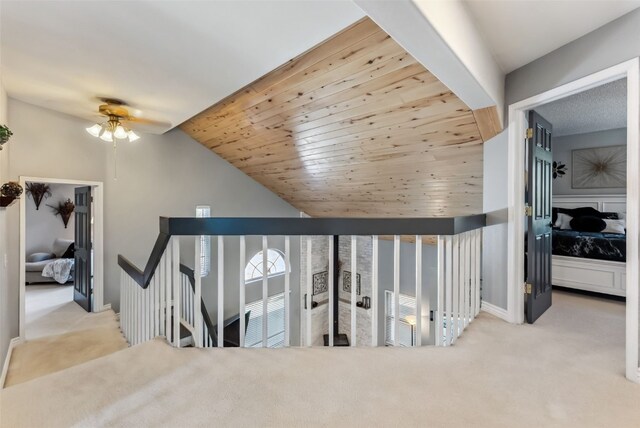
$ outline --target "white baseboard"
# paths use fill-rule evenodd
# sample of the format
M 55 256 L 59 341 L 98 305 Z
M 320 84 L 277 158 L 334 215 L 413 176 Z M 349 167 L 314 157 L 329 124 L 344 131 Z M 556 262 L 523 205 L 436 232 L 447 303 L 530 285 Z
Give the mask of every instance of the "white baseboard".
M 510 319 L 508 311 L 495 305 L 489 303 L 485 301 L 482 301 L 481 306 L 481 310 L 486 312 L 499 318 L 510 323 Z
M 112 309 L 111 304 L 112 303 L 108 303 L 108 304 L 103 305 L 101 309 L 97 312 L 102 312 L 107 311 Z
M 24 341 L 19 337 L 17 337 L 10 340 L 2 371 L 0 378 L 0 389 L 4 388 L 4 386 L 12 354 L 12 349 Z

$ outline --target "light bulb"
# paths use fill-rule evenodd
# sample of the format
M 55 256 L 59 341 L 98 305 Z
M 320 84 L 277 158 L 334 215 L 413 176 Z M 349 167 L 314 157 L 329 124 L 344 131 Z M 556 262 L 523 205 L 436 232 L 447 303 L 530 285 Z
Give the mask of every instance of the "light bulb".
M 93 126 L 86 128 L 86 131 L 90 134 L 95 137 L 99 137 L 103 129 L 101 125 L 96 123 Z
M 130 142 L 132 142 L 138 140 L 140 137 L 135 133 L 131 130 L 129 130 L 127 134 Z
M 113 137 L 117 138 L 118 139 L 125 139 L 127 136 L 127 132 L 122 125 L 117 125 L 117 126 L 114 132 L 113 133 Z
M 111 131 L 105 130 L 105 132 L 99 137 L 104 141 L 109 142 L 113 142 L 113 135 Z

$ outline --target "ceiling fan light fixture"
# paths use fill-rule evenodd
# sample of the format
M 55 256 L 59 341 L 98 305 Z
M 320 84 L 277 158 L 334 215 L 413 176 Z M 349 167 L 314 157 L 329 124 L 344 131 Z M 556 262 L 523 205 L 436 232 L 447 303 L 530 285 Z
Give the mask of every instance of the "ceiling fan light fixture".
M 114 132 L 113 133 L 113 137 L 117 138 L 118 139 L 123 139 L 127 138 L 128 134 L 124 127 L 122 125 L 118 124 L 116 127 Z
M 134 131 L 130 130 L 127 133 L 128 138 L 130 142 L 132 142 L 137 140 L 140 138 Z
M 101 134 L 103 130 L 103 127 L 99 124 L 95 123 L 93 126 L 86 128 L 86 131 L 91 135 L 95 137 L 100 137 Z
M 109 142 L 113 142 L 113 134 L 111 131 L 107 130 L 105 130 L 103 134 L 99 137 L 104 141 Z

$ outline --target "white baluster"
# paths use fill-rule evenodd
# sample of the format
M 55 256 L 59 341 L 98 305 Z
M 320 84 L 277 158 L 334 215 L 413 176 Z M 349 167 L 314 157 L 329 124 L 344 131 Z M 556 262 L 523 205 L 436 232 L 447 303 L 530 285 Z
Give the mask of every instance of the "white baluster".
M 459 329 L 460 307 L 459 303 L 460 295 L 460 266 L 459 262 L 460 246 L 459 235 L 453 235 L 453 259 L 452 263 L 453 275 L 453 311 L 452 315 L 453 321 L 453 326 L 452 344 L 454 344 L 460 332 Z
M 286 235 L 285 240 L 285 277 L 284 316 L 284 346 L 289 348 L 290 344 L 290 275 L 291 270 L 290 255 L 290 237 Z
M 378 237 L 377 235 L 372 237 L 372 273 L 371 277 L 372 281 L 371 303 L 372 335 L 372 346 L 377 347 L 378 345 L 378 321 L 379 317 L 378 306 L 378 284 L 379 280 L 378 275 L 378 256 L 379 254 Z
M 165 277 L 166 279 L 165 284 L 164 299 L 165 299 L 163 307 L 164 307 L 164 317 L 165 325 L 164 334 L 167 342 L 171 343 L 171 323 L 170 310 L 172 299 L 172 284 L 173 286 L 172 275 L 172 251 L 170 241 L 165 249 L 165 253 L 167 256 L 167 260 L 165 264 L 166 273 Z
M 445 282 L 446 290 L 446 333 L 445 346 L 451 345 L 453 336 L 453 287 L 454 289 L 453 280 L 453 238 L 450 236 L 446 236 L 445 240 L 446 250 L 446 269 Z
M 245 347 L 246 315 L 245 276 L 246 258 L 246 240 L 245 236 L 240 236 L 239 275 L 239 298 L 240 302 L 239 313 L 240 330 L 239 337 L 239 347 Z
M 225 286 L 224 279 L 224 237 L 219 235 L 217 239 L 218 245 L 218 318 L 218 347 L 224 347 L 224 290 Z M 196 314 L 201 314 L 200 307 L 200 295 L 197 295 L 195 299 L 198 310 L 196 310 Z M 198 318 L 197 323 L 201 320 Z
M 202 286 L 201 275 L 202 269 L 201 252 L 202 250 L 200 242 L 200 237 L 196 235 L 194 247 L 195 251 L 194 276 L 194 287 L 193 300 L 189 306 L 193 313 L 193 317 L 190 323 L 193 327 L 193 338 L 195 347 L 202 347 L 202 330 L 201 332 L 202 314 L 198 304 L 201 300 Z
M 165 323 L 165 311 L 164 313 L 165 302 L 166 282 L 168 281 L 166 269 L 167 257 L 168 250 L 167 252 L 166 249 L 161 260 L 162 277 L 161 275 L 162 280 L 159 286 L 158 312 L 159 322 L 159 336 L 166 336 Z
M 469 316 L 469 322 L 473 321 L 475 317 L 476 297 L 476 245 L 477 235 L 475 230 L 470 233 L 470 276 L 471 274 L 470 283 L 470 293 Z
M 263 270 L 262 285 L 262 297 L 263 303 L 262 322 L 262 347 L 264 348 L 268 347 L 268 240 L 267 236 L 263 236 L 262 239 Z
M 307 235 L 306 242 L 306 276 L 305 280 L 306 286 L 306 334 L 305 333 L 307 347 L 311 347 L 313 343 L 312 336 L 312 298 L 312 237 Z
M 351 236 L 351 346 L 354 347 L 357 345 L 357 308 L 356 304 L 357 300 L 357 237 L 354 235 Z
M 416 333 L 415 346 L 422 346 L 422 236 L 416 234 L 415 251 L 415 285 L 416 307 Z
M 329 297 L 328 302 L 328 346 L 333 347 L 334 345 L 334 273 L 335 275 L 334 268 L 334 237 L 332 236 L 327 236 L 328 244 L 328 293 Z
M 475 281 L 476 299 L 474 308 L 476 317 L 478 315 L 480 310 L 481 304 L 481 274 L 482 252 L 482 229 L 478 229 L 476 232 L 476 240 L 475 244 L 476 246 L 476 262 L 475 271 L 476 269 Z
M 463 259 L 462 257 L 464 276 L 464 280 L 462 289 L 464 293 L 464 295 L 462 300 L 463 304 L 463 329 L 467 327 L 469 322 L 470 290 L 470 250 L 470 237 L 468 232 L 463 235 L 464 239 Z
M 436 305 L 435 342 L 435 346 L 443 346 L 443 324 L 444 302 L 445 264 L 445 241 L 443 236 L 437 236 L 437 278 Z
M 180 348 L 180 320 L 181 316 L 180 312 L 181 308 L 180 283 L 180 253 L 179 238 L 175 236 L 171 238 L 172 255 L 173 285 L 174 283 L 173 292 L 173 297 L 174 301 L 173 310 L 173 330 L 174 346 Z
M 399 329 L 400 307 L 399 301 L 400 287 L 400 236 L 395 234 L 394 239 L 393 274 L 394 298 L 394 323 L 393 328 L 394 336 L 393 345 L 398 347 L 399 343 L 398 337 L 399 335 Z

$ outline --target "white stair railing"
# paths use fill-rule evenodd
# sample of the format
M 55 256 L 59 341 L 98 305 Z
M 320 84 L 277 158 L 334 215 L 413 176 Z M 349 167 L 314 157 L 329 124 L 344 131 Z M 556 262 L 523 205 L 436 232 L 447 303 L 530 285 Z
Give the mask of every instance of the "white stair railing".
M 291 346 L 292 323 L 299 323 L 303 346 L 311 346 L 317 343 L 318 324 L 313 328 L 315 322 L 325 323 L 329 346 L 335 345 L 334 324 L 336 306 L 351 311 L 342 322 L 349 325 L 346 330 L 350 346 L 378 346 L 379 320 L 388 323 L 385 331 L 393 338 L 385 344 L 406 347 L 406 339 L 401 333 L 409 329 L 416 333 L 409 346 L 421 346 L 431 343 L 437 346 L 452 346 L 480 311 L 480 279 L 482 228 L 477 228 L 466 232 L 435 237 L 437 247 L 435 300 L 431 301 L 424 273 L 432 270 L 425 266 L 423 256 L 425 236 L 419 235 L 393 235 L 392 254 L 384 261 L 380 248 L 383 237 L 375 235 L 365 237 L 350 235 L 348 253 L 341 255 L 343 261 L 350 264 L 350 295 L 347 301 L 341 298 L 336 303 L 333 289 L 337 275 L 334 255 L 338 249 L 332 235 L 327 234 L 318 239 L 308 236 L 302 238 L 299 253 L 302 270 L 299 283 L 291 284 L 291 253 L 290 236 L 284 236 L 284 258 L 286 266 L 284 274 L 284 346 Z M 123 333 L 132 346 L 163 335 L 173 346 L 224 347 L 227 315 L 237 317 L 239 337 L 227 338 L 245 347 L 246 312 L 244 269 L 247 256 L 246 236 L 236 234 L 232 236 L 217 236 L 217 268 L 210 276 L 217 279 L 217 297 L 216 326 L 212 325 L 202 298 L 201 258 L 199 236 L 195 236 L 194 271 L 180 264 L 180 240 L 176 235 L 163 243 L 167 246 L 149 278 L 142 278 L 142 272 L 132 272 L 129 264 L 122 264 L 120 318 Z M 328 287 L 326 315 L 319 317 L 313 315 L 314 271 L 314 254 L 325 254 Z M 270 281 L 268 269 L 263 267 L 261 286 L 262 313 L 251 315 L 263 319 L 260 330 L 262 346 L 267 347 L 271 320 L 269 311 Z M 364 307 L 364 300 L 358 301 L 358 273 L 363 269 L 371 269 L 369 287 L 371 307 Z M 239 284 L 226 284 L 224 268 L 227 256 L 239 260 Z M 239 313 L 225 314 L 225 300 L 234 293 L 225 293 L 225 287 L 240 285 L 240 292 L 236 302 Z M 407 276 L 415 285 L 413 316 L 407 316 L 407 306 L 400 307 L 404 297 Z M 407 238 L 414 243 L 414 272 L 400 272 L 407 262 L 403 256 Z M 385 287 L 392 298 L 391 316 L 379 313 L 385 306 L 378 299 L 381 285 Z M 264 266 L 268 266 L 269 235 L 261 235 L 261 244 Z M 380 267 L 383 263 L 392 269 L 385 283 L 380 285 Z M 300 318 L 291 319 L 291 304 L 302 303 Z M 239 252 L 234 254 L 226 247 L 226 240 L 237 239 Z M 289 294 L 293 291 L 306 296 L 304 301 L 292 302 Z M 358 247 L 364 237 L 370 243 L 370 253 Z M 370 325 L 363 329 L 361 313 Z
M 480 309 L 481 283 L 480 279 L 482 234 L 480 228 L 458 235 L 438 237 L 438 262 L 437 299 L 439 311 L 436 315 L 436 345 L 445 346 L 453 345 L 463 332 L 479 313 Z

